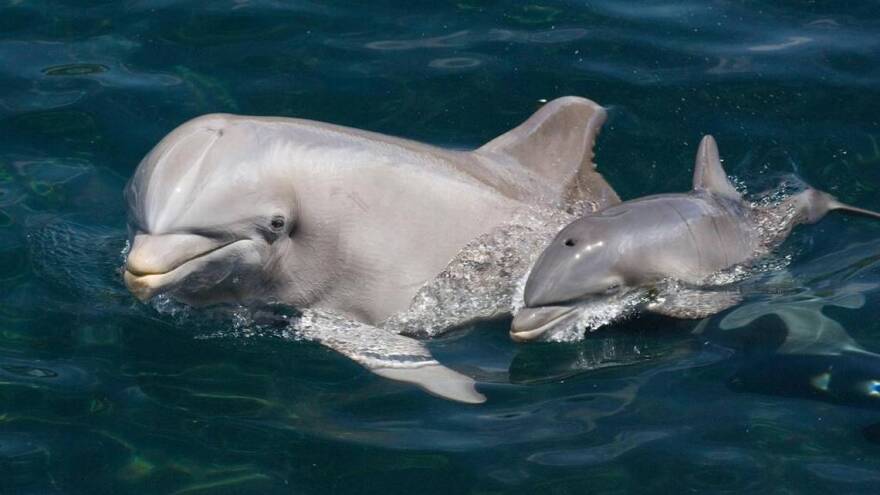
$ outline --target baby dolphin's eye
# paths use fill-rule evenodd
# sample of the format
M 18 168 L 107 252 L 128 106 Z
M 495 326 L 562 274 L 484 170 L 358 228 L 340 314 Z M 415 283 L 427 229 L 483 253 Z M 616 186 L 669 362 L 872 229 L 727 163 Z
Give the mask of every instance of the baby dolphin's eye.
M 284 227 L 285 223 L 285 219 L 283 217 L 279 216 L 274 216 L 276 217 L 273 217 L 270 223 L 271 228 L 276 231 L 280 230 Z
M 569 238 L 568 238 L 564 240 L 563 244 L 570 247 L 575 245 L 576 243 L 575 239 Z

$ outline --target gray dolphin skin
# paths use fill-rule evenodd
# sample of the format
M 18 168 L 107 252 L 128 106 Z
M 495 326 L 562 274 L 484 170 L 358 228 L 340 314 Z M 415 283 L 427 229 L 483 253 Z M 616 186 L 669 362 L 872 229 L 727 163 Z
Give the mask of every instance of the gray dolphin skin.
M 620 201 L 593 165 L 593 144 L 607 113 L 587 98 L 563 97 L 546 104 L 521 125 L 472 151 L 450 150 L 385 135 L 308 120 L 214 114 L 195 118 L 172 131 L 145 156 L 125 190 L 130 220 L 130 247 L 124 267 L 124 284 L 142 301 L 161 294 L 194 306 L 227 303 L 247 305 L 277 303 L 339 314 L 368 325 L 379 325 L 392 314 L 405 310 L 419 288 L 438 274 L 464 245 L 526 208 L 536 205 L 576 212 L 598 209 Z M 472 379 L 439 365 L 418 341 L 400 343 L 401 335 L 389 349 L 405 347 L 423 356 L 425 365 L 383 370 L 382 343 L 346 342 L 346 336 L 337 334 L 323 342 L 382 375 L 417 384 L 434 393 L 465 402 L 482 402 Z
M 781 243 L 797 224 L 816 223 L 831 209 L 880 218 L 880 214 L 842 204 L 827 193 L 809 188 L 776 205 L 764 207 L 746 202 L 729 181 L 721 164 L 715 139 L 705 135 L 698 149 L 692 191 L 684 194 L 663 194 L 627 201 L 584 216 L 565 227 L 542 253 L 529 273 L 524 290 L 524 306 L 514 317 L 510 333 L 514 341 L 538 340 L 560 326 L 574 324 L 580 307 L 589 302 L 636 289 L 645 291 L 649 300 L 645 307 L 649 311 L 679 318 L 703 318 L 739 303 L 736 291 L 712 290 L 710 277 L 734 266 L 745 265 L 767 254 Z M 671 289 L 664 289 L 666 282 L 677 282 Z

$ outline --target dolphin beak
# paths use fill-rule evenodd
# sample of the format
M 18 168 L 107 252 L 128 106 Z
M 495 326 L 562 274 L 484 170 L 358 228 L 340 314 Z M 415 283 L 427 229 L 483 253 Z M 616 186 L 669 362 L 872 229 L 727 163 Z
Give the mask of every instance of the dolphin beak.
M 514 341 L 521 342 L 536 340 L 558 325 L 568 321 L 577 314 L 575 306 L 545 306 L 533 308 L 527 307 L 521 309 L 515 316 L 510 329 L 510 336 Z
M 164 284 L 161 283 L 162 275 L 153 275 L 137 276 L 126 270 L 123 275 L 123 279 L 126 286 L 133 295 L 142 302 L 146 302 L 155 295 Z
M 227 242 L 191 234 L 177 234 L 155 235 L 140 234 L 135 236 L 125 264 L 124 282 L 130 291 L 143 302 L 151 298 L 164 286 L 168 284 L 170 273 L 188 262 L 206 255 L 228 244 Z

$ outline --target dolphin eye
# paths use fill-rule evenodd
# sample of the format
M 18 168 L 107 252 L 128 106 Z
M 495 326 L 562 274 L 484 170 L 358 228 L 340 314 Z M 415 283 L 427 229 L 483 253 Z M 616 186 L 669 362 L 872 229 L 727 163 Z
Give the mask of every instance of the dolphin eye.
M 273 217 L 270 223 L 271 228 L 276 231 L 280 231 L 284 226 L 285 224 L 285 220 L 283 217 L 279 216 L 274 216 L 276 217 Z
M 576 240 L 571 238 L 568 238 L 564 240 L 563 244 L 570 247 L 576 245 Z

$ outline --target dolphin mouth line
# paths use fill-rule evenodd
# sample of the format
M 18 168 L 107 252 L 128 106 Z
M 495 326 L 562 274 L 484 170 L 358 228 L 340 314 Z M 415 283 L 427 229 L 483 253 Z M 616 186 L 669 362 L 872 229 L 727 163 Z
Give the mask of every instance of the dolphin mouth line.
M 123 277 L 126 286 L 136 297 L 142 301 L 147 301 L 169 285 L 190 273 L 180 273 L 186 271 L 191 267 L 193 263 L 225 250 L 241 242 L 247 241 L 244 239 L 239 239 L 211 249 L 186 260 L 169 270 L 161 273 L 139 273 L 130 271 L 127 267 L 124 267 Z
M 163 272 L 146 272 L 132 271 L 126 265 L 125 271 L 132 274 L 134 276 L 139 277 L 153 275 L 163 275 L 171 273 L 186 264 L 209 255 L 230 245 L 239 241 L 231 241 L 198 254 L 179 263 L 179 264 L 172 268 Z
M 578 306 L 537 306 L 535 307 L 523 307 L 515 317 L 510 330 L 510 336 L 514 341 L 521 342 L 531 341 L 546 333 L 562 321 L 570 317 L 579 309 Z M 551 313 L 549 319 L 541 319 L 539 326 L 532 326 L 527 322 L 523 322 L 523 316 L 533 316 L 541 312 Z

